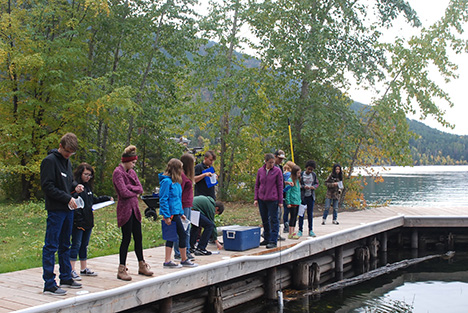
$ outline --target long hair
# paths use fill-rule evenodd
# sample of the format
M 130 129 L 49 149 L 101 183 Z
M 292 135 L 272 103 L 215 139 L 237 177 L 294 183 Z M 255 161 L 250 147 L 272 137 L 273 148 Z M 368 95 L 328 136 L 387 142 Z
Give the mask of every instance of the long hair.
M 343 181 L 343 175 L 342 168 L 340 164 L 337 163 L 333 165 L 332 173 L 332 177 L 337 178 L 341 181 Z M 340 169 L 340 173 L 338 174 L 336 174 L 336 168 L 339 167 Z
M 294 184 L 297 184 L 299 180 L 300 171 L 301 171 L 300 167 L 296 165 L 294 165 L 291 170 L 291 179 Z
M 87 163 L 83 162 L 75 169 L 74 174 L 74 180 L 77 182 L 82 183 L 82 175 L 85 170 L 86 170 L 90 171 L 92 176 L 88 182 L 89 185 L 92 189 L 94 182 L 94 170 L 92 166 Z
M 183 169 L 184 173 L 187 177 L 187 178 L 193 182 L 194 180 L 194 165 L 195 161 L 194 156 L 188 153 L 184 153 L 181 157 L 180 160 L 183 164 Z
M 182 176 L 183 164 L 179 159 L 173 158 L 168 162 L 166 169 L 164 173 L 164 175 L 171 177 L 172 181 L 175 182 L 182 183 Z

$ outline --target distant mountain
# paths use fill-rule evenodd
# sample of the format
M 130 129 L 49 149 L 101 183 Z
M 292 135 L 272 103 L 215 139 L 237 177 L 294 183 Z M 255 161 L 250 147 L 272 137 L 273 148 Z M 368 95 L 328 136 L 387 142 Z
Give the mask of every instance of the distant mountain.
M 414 165 L 447 165 L 468 164 L 468 136 L 450 134 L 430 127 L 416 120 L 407 119 L 410 131 L 416 134 L 416 138 L 409 141 L 411 152 L 413 157 Z M 359 110 L 366 109 L 367 105 L 355 101 L 351 106 L 352 109 L 357 112 Z

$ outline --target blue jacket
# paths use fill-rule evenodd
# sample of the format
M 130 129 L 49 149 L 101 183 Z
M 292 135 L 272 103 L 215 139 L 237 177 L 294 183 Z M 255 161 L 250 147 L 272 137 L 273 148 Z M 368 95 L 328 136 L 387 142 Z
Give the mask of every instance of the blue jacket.
M 160 210 L 160 214 L 165 218 L 171 217 L 173 215 L 183 215 L 184 213 L 182 206 L 182 189 L 180 183 L 173 183 L 171 177 L 163 175 L 162 173 L 158 174 L 160 185 L 159 198 Z

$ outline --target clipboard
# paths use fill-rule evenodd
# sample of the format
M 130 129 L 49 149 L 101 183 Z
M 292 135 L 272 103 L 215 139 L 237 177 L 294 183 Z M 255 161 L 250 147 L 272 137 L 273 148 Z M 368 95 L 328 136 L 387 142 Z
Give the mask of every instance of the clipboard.
M 161 220 L 162 228 L 162 234 L 163 240 L 175 242 L 178 241 L 177 227 L 175 222 L 173 220 L 170 225 L 167 225 L 164 220 L 164 219 Z
M 206 183 L 207 187 L 210 188 L 218 184 L 218 181 L 215 176 L 214 181 L 212 179 L 213 177 L 208 176 L 204 178 Z M 215 174 L 215 171 L 213 167 L 212 166 L 202 171 L 202 173 L 206 173 L 209 172 Z
M 111 205 L 115 203 L 115 201 L 106 201 L 104 202 L 103 202 L 92 205 L 92 210 L 95 211 L 104 207 Z

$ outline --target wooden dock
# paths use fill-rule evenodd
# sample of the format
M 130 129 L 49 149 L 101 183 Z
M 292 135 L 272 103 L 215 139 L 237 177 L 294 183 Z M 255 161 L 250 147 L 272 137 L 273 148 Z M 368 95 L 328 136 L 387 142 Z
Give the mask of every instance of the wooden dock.
M 196 268 L 164 269 L 162 265 L 164 258 L 164 246 L 145 250 L 145 259 L 154 273 L 153 277 L 137 275 L 138 264 L 133 252 L 129 253 L 128 262 L 129 273 L 133 279 L 130 283 L 116 279 L 118 264 L 118 254 L 88 259 L 88 266 L 98 273 L 98 277 L 82 277 L 83 289 L 68 289 L 67 296 L 57 297 L 43 294 L 42 268 L 34 268 L 15 272 L 0 274 L 0 313 L 16 311 L 29 312 L 117 312 L 170 297 L 256 272 L 265 268 L 272 268 L 280 264 L 296 260 L 375 234 L 398 227 L 468 227 L 468 206 L 459 208 L 391 207 L 372 208 L 360 211 L 339 213 L 339 225 L 333 225 L 329 216 L 327 225 L 321 225 L 321 218 L 314 218 L 314 230 L 316 238 L 304 236 L 298 240 L 279 241 L 277 249 L 267 250 L 263 247 L 240 252 L 222 250 L 219 254 L 197 257 L 195 261 L 200 265 Z M 207 248 L 214 249 L 214 245 Z

